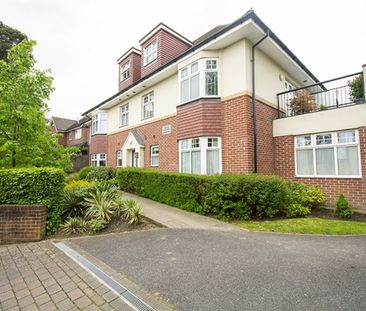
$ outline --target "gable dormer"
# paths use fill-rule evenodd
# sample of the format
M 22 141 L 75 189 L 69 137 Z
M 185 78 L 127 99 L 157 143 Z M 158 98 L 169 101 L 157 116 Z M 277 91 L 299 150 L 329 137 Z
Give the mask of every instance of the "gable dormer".
M 131 48 L 118 59 L 117 61 L 119 68 L 118 80 L 119 92 L 132 84 L 141 78 L 141 51 L 135 48 Z
M 161 23 L 152 30 L 140 40 L 141 50 L 141 77 L 145 76 L 172 60 L 192 46 L 192 43 L 187 39 L 169 27 Z

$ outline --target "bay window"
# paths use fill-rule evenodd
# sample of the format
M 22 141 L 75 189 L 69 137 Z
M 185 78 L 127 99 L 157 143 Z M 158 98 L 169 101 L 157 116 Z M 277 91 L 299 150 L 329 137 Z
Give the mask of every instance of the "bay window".
M 179 142 L 180 164 L 180 172 L 184 173 L 201 174 L 217 174 L 221 172 L 221 139 L 218 137 L 202 137 L 196 138 L 182 140 Z
M 92 116 L 92 135 L 96 134 L 105 133 L 107 132 L 107 114 L 105 113 L 98 113 Z
M 179 74 L 180 86 L 180 102 L 183 103 L 202 97 L 216 97 L 219 95 L 218 84 L 218 59 L 201 59 L 180 70 Z
M 96 167 L 102 166 L 106 166 L 107 164 L 107 158 L 106 154 L 102 153 L 100 154 L 92 154 L 91 157 L 91 166 L 98 166 Z
M 322 133 L 295 137 L 296 176 L 315 177 L 361 177 L 360 164 L 359 139 L 357 130 L 344 130 L 346 131 Z

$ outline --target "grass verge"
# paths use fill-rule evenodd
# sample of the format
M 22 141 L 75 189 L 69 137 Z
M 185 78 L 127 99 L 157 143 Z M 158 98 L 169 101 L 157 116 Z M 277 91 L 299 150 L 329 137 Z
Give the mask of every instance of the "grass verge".
M 251 231 L 279 232 L 288 233 L 317 234 L 340 235 L 345 235 L 366 234 L 366 223 L 350 221 L 341 220 L 325 219 L 313 217 L 306 218 L 282 219 L 255 221 L 247 221 L 235 222 L 235 224 L 243 228 L 245 228 Z

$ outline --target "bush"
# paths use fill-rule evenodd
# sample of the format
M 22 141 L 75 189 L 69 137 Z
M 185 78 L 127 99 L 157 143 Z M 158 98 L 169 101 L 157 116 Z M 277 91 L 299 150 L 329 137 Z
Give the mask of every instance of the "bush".
M 89 226 L 94 233 L 98 232 L 104 229 L 108 224 L 108 222 L 104 220 L 100 219 L 91 219 L 93 220 L 89 220 L 88 223 Z
M 87 229 L 87 224 L 83 219 L 76 217 L 69 217 L 61 227 L 62 227 L 62 231 L 68 234 L 77 233 L 81 233 L 86 231 Z
M 116 174 L 115 169 L 114 169 L 110 167 L 94 167 L 93 169 L 88 172 L 85 179 L 89 181 L 107 181 L 111 179 L 115 178 Z
M 85 204 L 87 208 L 86 216 L 91 218 L 104 220 L 109 222 L 114 213 L 113 205 L 114 204 L 109 192 L 97 190 L 95 193 L 91 193 L 89 197 L 85 198 Z
M 54 233 L 59 228 L 61 221 L 61 217 L 63 202 L 64 174 L 62 170 L 54 168 L 21 168 L 19 169 L 4 169 L 0 170 L 0 204 L 42 204 L 47 206 L 47 214 L 46 231 L 47 235 Z
M 151 170 L 124 168 L 117 171 L 117 179 L 122 190 L 132 192 L 144 197 L 173 206 L 195 212 L 214 215 L 224 219 L 234 218 L 239 219 L 249 219 L 253 217 L 259 218 L 291 215 L 291 217 L 307 215 L 312 208 L 324 200 L 324 196 L 318 188 L 288 182 L 277 176 L 251 175 L 226 175 L 206 176 L 159 172 Z
M 74 180 L 70 181 L 70 182 L 66 184 L 65 189 L 68 189 L 78 187 L 82 187 L 91 185 L 91 183 L 89 181 L 85 180 Z
M 79 172 L 78 173 L 78 179 L 86 179 L 88 173 L 96 168 L 92 166 L 87 166 L 82 168 L 81 168 Z
M 303 217 L 307 216 L 311 214 L 311 212 L 310 208 L 299 203 L 292 203 L 287 207 L 286 212 L 286 217 L 290 218 L 297 217 Z
M 123 217 L 127 220 L 128 224 L 137 224 L 139 223 L 142 211 L 142 207 L 136 201 L 131 199 L 127 199 L 125 202 L 125 207 L 123 215 Z
M 351 209 L 347 200 L 343 194 L 340 194 L 340 195 L 336 203 L 336 205 L 335 214 L 343 218 L 350 218 L 353 213 L 352 209 Z

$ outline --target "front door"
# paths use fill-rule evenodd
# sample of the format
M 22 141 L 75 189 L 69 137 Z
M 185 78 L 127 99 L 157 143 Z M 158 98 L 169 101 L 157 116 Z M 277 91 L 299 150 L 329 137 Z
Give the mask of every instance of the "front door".
M 133 148 L 132 152 L 131 161 L 131 167 L 136 167 L 136 166 L 135 163 L 136 165 L 135 158 L 135 151 Z

